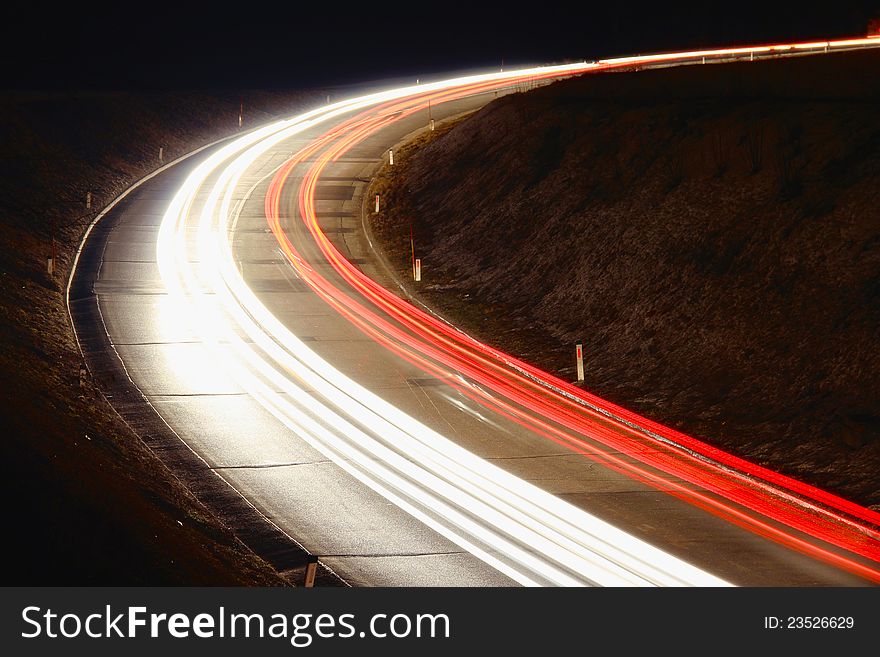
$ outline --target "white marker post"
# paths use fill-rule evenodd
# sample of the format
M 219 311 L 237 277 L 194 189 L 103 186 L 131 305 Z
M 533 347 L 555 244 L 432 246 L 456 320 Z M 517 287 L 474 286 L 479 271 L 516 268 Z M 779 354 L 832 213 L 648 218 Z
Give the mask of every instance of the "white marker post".
M 391 149 L 390 148 L 388 152 L 389 154 L 389 165 L 394 165 L 394 161 L 393 150 Z
M 416 282 L 421 282 L 421 261 L 418 257 L 415 261 L 414 274 L 414 278 Z
M 578 381 L 584 381 L 583 349 L 582 343 L 576 343 L 576 349 L 577 371 Z
M 86 209 L 91 209 L 92 203 L 92 195 L 90 191 L 86 193 Z
M 380 195 L 376 193 L 375 198 L 375 213 L 379 213 L 380 203 Z
M 164 162 L 164 148 L 160 146 L 159 149 L 159 155 L 158 153 L 159 162 L 162 163 Z
M 52 256 L 48 256 L 50 257 L 47 257 L 47 273 L 50 277 L 54 275 L 54 259 Z
M 316 579 L 317 564 L 317 560 L 313 560 L 308 563 L 306 567 L 304 587 L 309 588 L 314 587 L 315 577 Z

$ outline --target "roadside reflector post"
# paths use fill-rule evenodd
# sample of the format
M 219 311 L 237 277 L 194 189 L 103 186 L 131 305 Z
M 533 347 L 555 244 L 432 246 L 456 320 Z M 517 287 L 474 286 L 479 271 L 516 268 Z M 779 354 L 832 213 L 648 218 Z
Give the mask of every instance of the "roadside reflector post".
M 394 164 L 394 160 L 393 149 L 389 149 L 388 154 L 389 152 L 389 165 L 393 165 Z
M 432 118 L 430 121 L 430 131 L 434 131 L 435 129 L 435 120 Z
M 86 195 L 86 207 L 87 209 L 91 209 L 92 203 L 92 194 L 89 190 Z
M 416 269 L 416 261 L 414 249 L 414 235 L 412 221 L 410 218 L 410 231 L 411 253 L 411 261 L 413 276 L 415 279 Z
M 706 63 L 706 59 L 704 55 L 702 58 L 702 64 L 705 64 Z
M 160 163 L 164 163 L 164 148 L 160 146 L 159 148 L 159 152 L 158 157 Z
M 750 61 L 754 61 L 754 53 L 752 50 L 750 53 Z
M 50 277 L 55 275 L 54 274 L 54 259 L 52 256 L 48 256 L 47 259 L 47 273 Z
M 376 193 L 375 198 L 375 213 L 379 213 L 380 205 L 380 195 Z
M 418 258 L 416 258 L 414 268 L 414 278 L 416 282 L 421 282 L 421 260 Z
M 240 110 L 238 118 L 238 125 L 239 129 L 241 129 L 243 124 L 243 96 L 240 100 Z
M 316 557 L 311 557 L 306 567 L 304 586 L 307 588 L 313 588 L 316 576 L 318 561 Z
M 582 382 L 584 379 L 583 351 L 582 343 L 577 343 L 576 346 L 577 375 L 577 380 Z

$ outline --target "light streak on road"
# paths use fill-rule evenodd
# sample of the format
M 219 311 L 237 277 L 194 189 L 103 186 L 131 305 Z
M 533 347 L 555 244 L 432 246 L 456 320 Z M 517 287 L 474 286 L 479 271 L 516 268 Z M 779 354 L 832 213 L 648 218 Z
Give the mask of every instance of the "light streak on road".
M 161 224 L 156 257 L 174 309 L 170 316 L 186 322 L 225 371 L 289 428 L 359 480 L 451 540 L 525 585 L 725 585 L 721 580 L 618 529 L 475 456 L 404 413 L 323 361 L 271 314 L 243 280 L 232 255 L 233 198 L 244 177 L 268 151 L 305 130 L 326 125 L 326 132 L 283 165 L 271 183 L 266 213 L 291 264 L 314 291 L 364 331 L 422 369 L 452 382 L 461 392 L 539 434 L 583 452 L 582 434 L 629 456 L 624 460 L 607 451 L 597 458 L 610 467 L 667 490 L 711 511 L 870 578 L 873 569 L 807 543 L 742 511 L 741 506 L 793 527 L 782 511 L 814 515 L 828 542 L 847 528 L 863 528 L 871 512 L 729 457 L 692 439 L 640 418 L 469 338 L 386 292 L 351 266 L 319 230 L 314 210 L 314 189 L 323 166 L 384 125 L 423 108 L 428 100 L 435 106 L 455 98 L 502 89 L 524 81 L 549 80 L 610 67 L 758 53 L 759 48 L 616 59 L 473 76 L 391 90 L 344 101 L 254 131 L 225 146 L 200 164 L 175 196 Z M 304 179 L 299 199 L 302 216 L 330 263 L 362 297 L 406 328 L 402 329 L 327 282 L 297 253 L 280 228 L 279 202 L 282 186 L 294 165 L 321 153 Z M 709 490 L 713 495 L 672 483 L 664 476 L 672 467 L 681 478 Z M 729 470 L 723 483 L 713 484 L 703 473 L 720 463 Z M 768 47 L 768 52 L 836 47 L 825 43 Z M 653 444 L 645 468 L 635 463 L 640 441 Z M 864 45 L 864 40 L 848 40 L 845 47 Z M 738 483 L 738 497 L 724 494 Z M 876 550 L 876 534 L 864 538 Z

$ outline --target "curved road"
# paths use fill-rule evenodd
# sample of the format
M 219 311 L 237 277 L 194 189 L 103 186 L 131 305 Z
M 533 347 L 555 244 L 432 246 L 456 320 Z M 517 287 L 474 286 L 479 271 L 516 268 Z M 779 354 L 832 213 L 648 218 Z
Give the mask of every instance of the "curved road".
M 592 399 L 584 398 L 507 357 L 471 343 L 425 315 L 412 319 L 366 280 L 396 288 L 363 230 L 366 183 L 394 145 L 427 126 L 427 97 L 437 121 L 469 111 L 522 84 L 634 62 L 630 60 L 501 74 L 392 92 L 362 103 L 338 104 L 242 138 L 246 142 L 212 149 L 198 161 L 176 166 L 138 187 L 104 219 L 104 233 L 89 239 L 107 246 L 81 262 L 71 293 L 71 310 L 95 299 L 98 316 L 74 315 L 80 338 L 103 329 L 132 383 L 196 458 L 185 467 L 237 491 L 257 511 L 349 583 L 381 585 L 634 584 L 858 585 L 877 580 L 876 519 L 868 512 L 732 461 Z M 641 64 L 762 56 L 754 49 L 657 57 Z

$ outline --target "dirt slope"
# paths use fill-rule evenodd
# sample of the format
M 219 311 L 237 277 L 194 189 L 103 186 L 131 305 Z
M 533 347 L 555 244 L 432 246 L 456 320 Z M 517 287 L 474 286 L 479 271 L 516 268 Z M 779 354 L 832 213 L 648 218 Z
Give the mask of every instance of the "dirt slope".
M 574 342 L 585 342 L 587 389 L 705 440 L 868 505 L 880 503 L 880 143 L 880 51 L 587 76 L 497 100 L 453 126 L 404 149 L 374 183 L 390 208 L 372 223 L 403 278 L 409 270 L 409 219 L 426 281 L 416 293 L 479 336 L 572 380 Z

